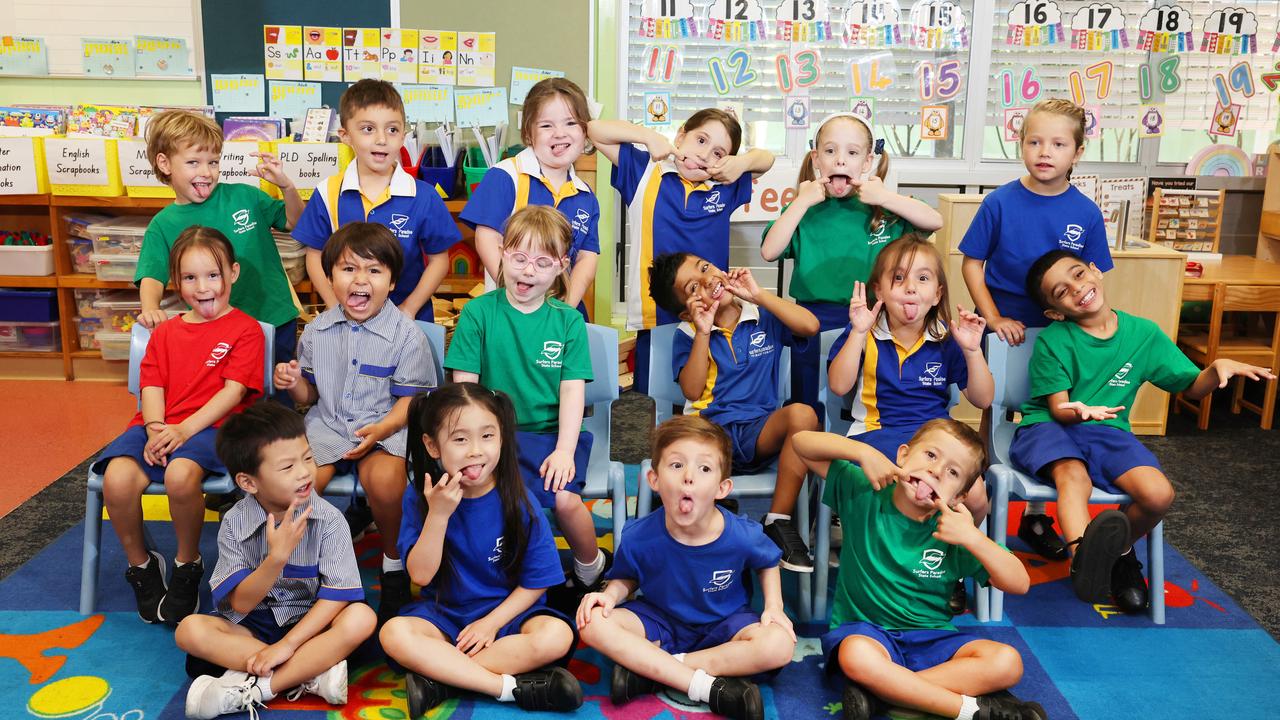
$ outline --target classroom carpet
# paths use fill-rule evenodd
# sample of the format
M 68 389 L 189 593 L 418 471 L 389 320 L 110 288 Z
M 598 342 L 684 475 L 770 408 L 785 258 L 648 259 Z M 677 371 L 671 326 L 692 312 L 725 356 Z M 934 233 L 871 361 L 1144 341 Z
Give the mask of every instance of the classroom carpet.
M 1046 563 L 1028 555 L 1014 535 L 1016 525 L 1010 528 L 1010 546 L 1026 563 L 1034 584 L 1027 596 L 1006 598 L 1006 617 L 999 623 L 979 623 L 969 614 L 956 619 L 963 630 L 1017 647 L 1024 659 L 1025 673 L 1014 693 L 1041 703 L 1051 718 L 1280 718 L 1280 645 L 1230 598 L 1172 547 L 1166 547 L 1167 626 L 1154 626 L 1148 617 L 1118 615 L 1113 607 L 1084 605 L 1070 593 L 1066 563 Z M 181 719 L 187 685 L 183 654 L 173 645 L 171 628 L 139 622 L 122 571 L 125 565 L 121 548 L 104 521 L 97 613 L 87 617 L 77 614 L 82 525 L 75 525 L 0 582 L 0 716 L 113 720 Z M 333 709 L 312 695 L 295 702 L 277 698 L 261 716 L 289 720 L 385 720 L 407 718 L 402 678 L 390 671 L 371 642 L 351 658 L 348 705 Z M 803 624 L 793 661 L 762 691 L 768 718 L 834 718 L 840 716 L 839 689 L 826 682 L 817 639 L 825 628 Z M 713 716 L 673 690 L 614 707 L 607 698 L 611 664 L 586 647 L 578 649 L 570 668 L 582 682 L 586 702 L 572 717 L 617 720 L 687 720 Z M 513 706 L 473 696 L 445 703 L 427 715 L 431 720 L 522 717 L 524 712 Z M 370 601 L 376 603 L 378 551 L 374 535 L 356 545 Z M 168 522 L 152 521 L 147 526 L 160 548 L 170 555 L 175 542 Z M 610 545 L 608 501 L 589 501 L 605 546 Z M 201 548 L 211 564 L 216 555 L 216 524 L 207 522 Z M 788 602 L 794 598 L 794 575 L 783 573 Z M 633 490 L 638 467 L 627 466 L 629 483 Z M 918 714 L 895 711 L 889 717 L 918 718 Z M 1015 503 L 1009 515 L 1016 524 L 1021 507 Z M 150 517 L 164 516 L 153 506 Z

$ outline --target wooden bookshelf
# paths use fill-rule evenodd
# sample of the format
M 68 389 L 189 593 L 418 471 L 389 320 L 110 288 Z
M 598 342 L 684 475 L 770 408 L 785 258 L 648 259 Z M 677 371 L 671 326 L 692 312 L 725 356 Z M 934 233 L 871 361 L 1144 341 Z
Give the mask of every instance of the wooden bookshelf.
M 1158 188 L 1153 193 L 1148 236 L 1148 242 L 1161 244 L 1172 249 L 1184 252 L 1218 252 L 1225 195 L 1225 190 L 1182 190 Z

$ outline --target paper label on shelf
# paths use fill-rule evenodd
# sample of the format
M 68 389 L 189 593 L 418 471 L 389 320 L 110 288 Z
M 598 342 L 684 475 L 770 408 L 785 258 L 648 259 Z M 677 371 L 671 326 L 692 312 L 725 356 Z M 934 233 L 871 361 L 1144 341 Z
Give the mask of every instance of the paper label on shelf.
M 325 178 L 338 173 L 340 168 L 340 143 L 282 143 L 276 146 L 285 173 L 289 176 L 300 191 L 313 189 Z
M 0 194 L 38 194 L 38 178 L 34 148 L 34 141 L 30 138 L 13 137 L 15 138 L 0 138 Z
M 51 139 L 46 142 L 49 181 L 54 184 L 77 185 L 107 185 L 111 184 L 106 141 L 99 139 Z
M 122 180 L 126 186 L 157 187 L 168 187 L 158 179 L 148 159 L 146 149 L 146 142 L 139 140 L 118 140 L 117 149 Z
M 259 142 L 224 142 L 222 152 L 219 174 L 219 182 L 234 183 L 258 186 L 261 181 L 254 172 L 259 160 L 251 154 L 259 152 Z

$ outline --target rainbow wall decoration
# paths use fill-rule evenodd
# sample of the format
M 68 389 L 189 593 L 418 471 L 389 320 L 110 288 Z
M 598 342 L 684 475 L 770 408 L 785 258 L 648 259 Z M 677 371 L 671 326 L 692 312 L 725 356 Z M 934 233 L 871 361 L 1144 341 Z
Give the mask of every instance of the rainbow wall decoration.
M 1242 150 L 1232 145 L 1216 144 L 1204 148 L 1191 158 L 1184 173 L 1189 176 L 1219 176 L 1242 177 L 1252 176 L 1253 172 L 1251 158 Z

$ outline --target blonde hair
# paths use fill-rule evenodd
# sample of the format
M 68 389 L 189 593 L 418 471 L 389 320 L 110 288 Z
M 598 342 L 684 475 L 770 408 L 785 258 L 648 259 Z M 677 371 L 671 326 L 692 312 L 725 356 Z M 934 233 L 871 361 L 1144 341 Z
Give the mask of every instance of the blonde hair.
M 185 148 L 221 153 L 223 141 L 223 134 L 216 122 L 203 115 L 183 110 L 172 110 L 160 113 L 148 122 L 146 132 L 147 156 L 153 170 L 160 181 L 168 184 L 171 179 L 169 174 L 162 172 L 157 163 L 157 156 L 162 153 L 168 157 Z
M 816 180 L 816 174 L 813 166 L 817 150 L 821 143 L 824 130 L 836 122 L 842 120 L 852 123 L 866 134 L 868 154 L 875 153 L 875 140 L 869 126 L 858 118 L 847 114 L 826 119 L 818 128 L 813 141 L 813 147 L 808 154 L 807 161 L 801 164 L 797 187 L 803 182 Z M 886 212 L 882 206 L 875 206 L 871 215 L 868 230 L 873 233 L 879 231 L 884 225 Z M 887 176 L 890 161 L 887 153 L 882 146 L 878 155 L 878 162 L 873 174 L 883 181 Z
M 1059 98 L 1054 98 L 1038 102 L 1029 112 L 1019 130 L 1019 143 L 1025 141 L 1027 129 L 1032 117 L 1039 113 L 1059 115 L 1074 121 L 1073 135 L 1077 148 L 1082 147 L 1085 142 L 1087 115 L 1084 108 L 1067 99 Z
M 559 97 L 564 98 L 571 115 L 581 126 L 585 135 L 587 126 L 591 119 L 589 105 L 585 94 L 579 86 L 566 78 L 548 78 L 540 81 L 531 88 L 526 96 L 521 112 L 521 140 L 526 145 L 532 145 L 533 131 L 543 105 Z
M 949 300 L 947 283 L 942 255 L 936 246 L 919 233 L 908 232 L 884 247 L 877 256 L 872 268 L 869 283 L 876 295 L 880 296 L 885 288 L 880 287 L 881 278 L 887 273 L 899 267 L 910 267 L 918 253 L 924 253 L 930 257 L 935 264 L 941 292 L 940 301 L 926 313 L 924 324 L 926 333 L 935 325 L 940 322 L 944 329 L 943 338 L 947 335 L 950 325 Z M 888 308 L 882 308 L 881 312 L 886 313 Z
M 516 249 L 526 242 L 536 252 L 544 253 L 559 261 L 567 256 L 572 242 L 572 229 L 568 221 L 560 211 L 552 207 L 543 205 L 528 205 L 512 214 L 508 220 L 504 233 L 502 249 L 506 251 Z M 557 274 L 551 288 L 551 296 L 562 299 L 567 290 L 564 270 Z M 499 286 L 505 286 L 504 273 L 500 272 L 497 280 Z M 501 262 L 506 263 L 505 255 Z
M 936 418 L 923 423 L 907 443 L 908 447 L 913 447 L 928 433 L 936 430 L 946 433 L 959 441 L 972 455 L 976 465 L 974 474 L 966 480 L 960 492 L 967 492 L 977 480 L 987 469 L 987 455 L 985 445 L 981 437 L 970 426 L 951 418 Z

